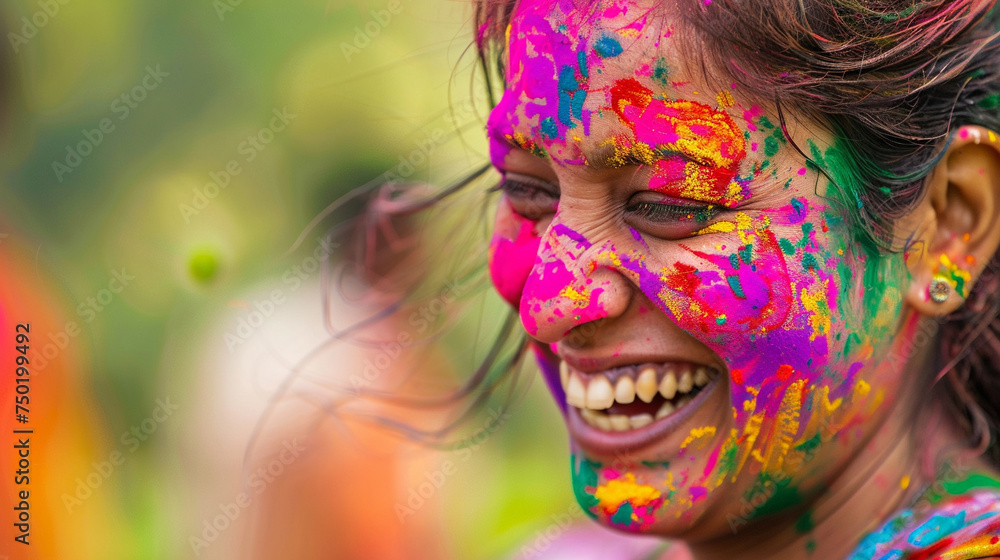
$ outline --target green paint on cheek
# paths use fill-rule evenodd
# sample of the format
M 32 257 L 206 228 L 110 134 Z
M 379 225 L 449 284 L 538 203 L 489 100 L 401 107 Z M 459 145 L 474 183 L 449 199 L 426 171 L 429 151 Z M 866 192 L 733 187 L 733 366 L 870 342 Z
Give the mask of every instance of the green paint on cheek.
M 631 503 L 627 501 L 621 505 L 618 510 L 611 519 L 611 522 L 617 525 L 627 526 L 632 524 L 633 509 Z
M 599 504 L 599 500 L 592 494 L 587 491 L 587 487 L 594 488 L 598 485 L 598 478 L 597 469 L 599 464 L 571 454 L 572 484 L 575 498 L 583 510 L 590 516 L 596 519 L 596 515 L 591 511 Z
M 802 224 L 801 228 L 802 228 L 803 237 L 797 245 L 798 247 L 802 248 L 806 246 L 809 242 L 809 236 L 813 229 L 813 223 L 807 222 Z
M 728 276 L 727 279 L 729 285 L 735 296 L 742 299 L 746 298 L 745 294 L 743 290 L 738 276 Z
M 750 264 L 752 257 L 752 251 L 753 245 L 749 244 L 738 250 L 739 255 L 741 260 L 746 264 Z
M 729 258 L 730 262 L 731 265 L 734 270 L 738 270 L 740 266 L 739 257 L 737 254 L 731 254 Z
M 770 136 L 765 139 L 764 144 L 764 151 L 766 157 L 771 157 L 775 156 L 778 152 L 779 148 L 779 144 L 777 140 Z
M 716 320 L 717 325 L 721 325 L 720 326 L 725 324 L 728 318 L 724 315 L 720 315 L 722 316 L 717 317 Z
M 793 255 L 795 252 L 795 246 L 787 239 L 783 238 L 779 240 L 779 245 L 784 253 L 787 255 Z
M 667 86 L 669 81 L 669 76 L 670 72 L 668 67 L 664 58 L 657 59 L 657 61 L 652 74 L 652 78 L 662 86 Z
M 758 124 L 762 127 L 770 130 L 775 128 L 775 125 L 765 116 L 760 116 L 758 119 Z
M 802 259 L 802 264 L 804 271 L 809 272 L 814 271 L 818 269 L 818 263 L 814 255 L 810 253 L 806 253 Z
M 859 334 L 855 332 L 851 332 L 847 337 L 844 348 L 844 354 L 850 356 L 855 346 L 859 345 L 863 342 Z

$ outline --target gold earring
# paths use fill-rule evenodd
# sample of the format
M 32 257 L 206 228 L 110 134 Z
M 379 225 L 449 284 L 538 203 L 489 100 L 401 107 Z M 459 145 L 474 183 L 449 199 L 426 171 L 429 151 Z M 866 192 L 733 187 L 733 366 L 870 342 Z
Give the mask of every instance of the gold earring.
M 928 288 L 928 293 L 932 301 L 936 303 L 943 303 L 948 300 L 951 294 L 951 286 L 944 277 L 936 275 L 931 281 Z

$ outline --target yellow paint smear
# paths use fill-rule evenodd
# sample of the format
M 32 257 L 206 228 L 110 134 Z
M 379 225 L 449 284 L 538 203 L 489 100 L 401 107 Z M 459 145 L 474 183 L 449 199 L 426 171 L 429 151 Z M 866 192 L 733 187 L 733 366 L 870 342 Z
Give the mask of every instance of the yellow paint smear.
M 648 505 L 661 496 L 661 492 L 654 487 L 637 483 L 633 473 L 627 473 L 622 477 L 609 481 L 595 489 L 594 495 L 599 501 L 600 507 L 609 513 L 615 513 L 623 503 L 628 502 L 634 507 Z

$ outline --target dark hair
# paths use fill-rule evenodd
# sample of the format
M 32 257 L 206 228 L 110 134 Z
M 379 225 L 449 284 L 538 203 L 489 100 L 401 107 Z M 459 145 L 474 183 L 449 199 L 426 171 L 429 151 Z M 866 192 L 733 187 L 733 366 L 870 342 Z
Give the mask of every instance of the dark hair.
M 725 69 L 735 81 L 766 100 L 776 100 L 778 107 L 791 107 L 831 129 L 842 160 L 850 169 L 850 181 L 840 180 L 812 155 L 802 154 L 836 186 L 849 222 L 860 232 L 862 247 L 871 254 L 908 248 L 909 239 L 894 239 L 893 226 L 924 197 L 926 178 L 940 158 L 953 133 L 963 125 L 980 125 L 1000 132 L 1000 13 L 992 0 L 776 0 L 749 2 L 737 0 L 677 0 L 678 15 L 697 33 L 706 66 Z M 936 392 L 995 464 L 1000 465 L 1000 447 L 990 440 L 1000 426 L 1000 261 L 995 256 L 985 268 L 964 306 L 940 323 L 938 367 L 947 375 L 947 390 Z M 505 35 L 515 3 L 510 0 L 479 0 L 476 12 L 476 44 L 488 85 L 504 80 Z

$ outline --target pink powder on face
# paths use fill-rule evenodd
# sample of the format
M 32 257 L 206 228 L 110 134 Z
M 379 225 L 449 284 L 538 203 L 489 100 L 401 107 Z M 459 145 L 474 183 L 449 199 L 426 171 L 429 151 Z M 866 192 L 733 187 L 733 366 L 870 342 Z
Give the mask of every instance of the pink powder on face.
M 493 284 L 502 298 L 515 308 L 519 306 L 524 287 L 536 259 L 541 238 L 534 233 L 535 224 L 531 221 L 514 214 L 510 219 L 519 223 L 516 237 L 512 239 L 506 237 L 500 232 L 494 235 L 490 247 L 489 270 Z
M 538 257 L 525 282 L 519 308 L 522 323 L 529 335 L 537 337 L 540 317 L 550 323 L 564 316 L 564 312 L 572 315 L 574 322 L 589 322 L 607 316 L 607 311 L 599 300 L 604 290 L 583 272 L 578 265 L 589 262 L 583 255 L 591 246 L 582 235 L 557 222 L 549 231 L 538 253 Z M 567 305 L 553 307 L 545 304 L 552 301 L 561 301 Z

